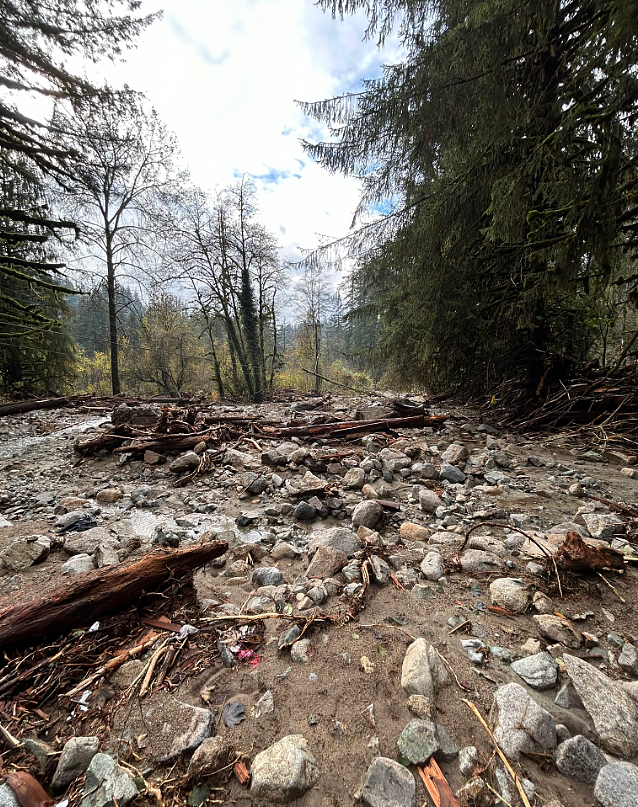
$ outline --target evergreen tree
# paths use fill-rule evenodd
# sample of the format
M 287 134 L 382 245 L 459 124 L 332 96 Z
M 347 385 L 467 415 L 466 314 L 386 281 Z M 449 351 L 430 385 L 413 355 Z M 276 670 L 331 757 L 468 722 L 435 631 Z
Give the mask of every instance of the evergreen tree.
M 21 98 L 35 94 L 53 99 L 67 98 L 76 103 L 98 92 L 88 81 L 65 67 L 68 57 L 82 57 L 95 61 L 101 58 L 118 56 L 153 17 L 137 17 L 139 0 L 53 0 L 45 3 L 38 0 L 0 0 L 0 85 L 5 91 L 0 102 L 0 166 L 6 176 L 20 177 L 41 189 L 45 175 L 63 181 L 73 169 L 69 153 L 54 142 L 50 126 L 29 118 L 20 111 Z M 4 224 L 0 233 L 0 295 L 5 317 L 30 328 L 57 324 L 54 318 L 32 300 L 26 305 L 11 293 L 14 281 L 45 293 L 64 290 L 55 277 L 63 265 L 49 262 L 46 256 L 37 249 L 51 233 L 75 229 L 73 222 L 60 220 L 49 215 L 40 192 L 36 201 L 31 194 L 28 204 L 21 204 L 19 199 L 3 198 L 0 214 Z M 35 249 L 25 251 L 25 245 L 31 245 Z
M 636 254 L 638 233 L 636 121 L 638 117 L 638 0 L 501 0 L 495 4 L 473 0 L 322 0 L 319 4 L 338 15 L 364 9 L 371 20 L 368 33 L 383 40 L 395 23 L 407 55 L 402 63 L 386 68 L 381 80 L 367 81 L 361 93 L 303 106 L 305 111 L 329 125 L 330 141 L 305 146 L 329 170 L 362 177 L 363 193 L 359 216 L 391 201 L 392 213 L 354 233 L 348 244 L 359 258 L 374 304 L 383 321 L 382 345 L 399 373 L 441 388 L 460 380 L 481 389 L 517 370 L 524 371 L 530 391 L 535 391 L 548 351 L 559 350 L 574 358 L 584 358 L 591 344 L 590 313 L 604 287 L 616 279 L 622 254 Z

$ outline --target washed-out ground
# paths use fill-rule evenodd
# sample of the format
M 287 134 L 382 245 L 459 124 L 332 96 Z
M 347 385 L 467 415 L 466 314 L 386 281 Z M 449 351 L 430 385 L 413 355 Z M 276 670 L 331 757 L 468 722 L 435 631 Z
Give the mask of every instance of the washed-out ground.
M 440 429 L 405 429 L 338 442 L 254 438 L 226 451 L 210 471 L 178 489 L 170 458 L 103 455 L 78 462 L 73 443 L 110 426 L 109 418 L 65 409 L 0 419 L 0 608 L 28 601 L 94 566 L 138 559 L 164 545 L 184 547 L 217 538 L 229 541 L 228 553 L 195 573 L 192 584 L 144 601 L 126 624 L 140 629 L 128 638 L 116 615 L 92 627 L 98 643 L 117 624 L 125 648 L 149 634 L 138 618 L 159 615 L 200 629 L 189 637 L 157 629 L 157 644 L 110 676 L 88 685 L 82 699 L 61 697 L 60 689 L 41 697 L 5 688 L 0 668 L 0 723 L 20 740 L 42 741 L 48 755 L 40 765 L 32 742 L 4 754 L 5 774 L 14 767 L 29 770 L 48 789 L 57 775 L 56 795 L 87 807 L 125 807 L 140 789 L 144 803 L 227 804 L 352 805 L 358 800 L 373 807 L 430 803 L 415 761 L 422 769 L 433 753 L 461 805 L 523 804 L 515 784 L 504 771 L 489 736 L 465 700 L 484 714 L 519 777 L 531 805 L 620 807 L 638 804 L 638 769 L 628 765 L 638 752 L 638 625 L 636 619 L 635 523 L 594 497 L 638 507 L 637 457 L 592 442 L 592 434 L 527 436 L 505 432 L 464 407 L 440 407 L 450 416 Z M 279 421 L 327 412 L 345 419 L 369 419 L 390 414 L 383 399 L 332 398 L 216 408 L 224 413 L 258 414 Z M 558 573 L 548 561 L 569 531 L 576 531 L 592 546 L 611 546 L 627 556 L 624 573 Z M 97 741 L 66 777 L 55 770 L 68 738 L 98 736 Z M 158 670 L 167 647 L 179 647 L 174 667 L 143 696 L 139 691 L 151 659 L 158 654 Z M 307 631 L 290 647 L 278 647 L 296 637 L 289 632 L 295 615 L 307 616 Z M 95 658 L 83 658 L 84 673 L 107 661 L 97 648 Z M 233 773 L 233 761 L 243 761 L 253 783 Z M 8 648 L 1 665 L 12 665 L 24 650 Z M 0 804 L 11 806 L 11 792 L 0 784 Z M 403 768 L 373 759 L 401 760 Z M 276 742 L 295 734 L 284 750 Z M 115 786 L 119 775 L 133 788 Z

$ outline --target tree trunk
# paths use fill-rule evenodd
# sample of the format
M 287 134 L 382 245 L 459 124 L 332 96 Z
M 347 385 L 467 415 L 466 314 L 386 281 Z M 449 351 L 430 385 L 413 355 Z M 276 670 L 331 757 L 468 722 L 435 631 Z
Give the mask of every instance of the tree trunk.
M 112 237 L 110 233 L 107 233 L 106 242 L 107 278 L 108 309 L 109 317 L 110 358 L 112 391 L 112 395 L 119 395 L 121 391 L 119 372 L 119 363 L 117 337 L 117 317 L 115 291 L 116 291 L 115 280 L 115 268 L 113 260 Z
M 158 550 L 131 564 L 107 567 L 83 574 L 45 595 L 25 603 L 5 608 L 0 611 L 0 646 L 22 642 L 34 642 L 45 637 L 49 639 L 56 633 L 69 631 L 77 626 L 92 623 L 97 617 L 123 609 L 132 603 L 145 591 L 152 590 L 174 576 L 181 576 L 224 554 L 228 548 L 227 541 L 217 541 L 178 551 Z

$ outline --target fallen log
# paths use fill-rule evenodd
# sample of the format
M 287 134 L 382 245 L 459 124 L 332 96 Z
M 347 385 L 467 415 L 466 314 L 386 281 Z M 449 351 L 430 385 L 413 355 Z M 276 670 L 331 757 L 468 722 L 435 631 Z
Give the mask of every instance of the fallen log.
M 184 575 L 220 556 L 229 549 L 226 541 L 216 541 L 177 551 L 161 550 L 154 551 L 134 563 L 106 567 L 79 575 L 64 585 L 43 596 L 22 604 L 11 606 L 0 610 L 0 649 L 9 644 L 35 641 L 78 626 L 92 623 L 98 617 L 121 610 L 132 603 L 145 591 L 154 589 L 171 578 Z
M 61 408 L 69 404 L 73 399 L 69 397 L 53 398 L 41 400 L 33 400 L 14 402 L 0 405 L 0 417 L 31 412 L 31 411 Z
M 447 419 L 449 415 L 439 415 L 427 416 L 422 414 L 408 417 L 396 417 L 371 421 L 343 421 L 335 423 L 299 426 L 276 429 L 263 429 L 264 437 L 321 437 L 329 439 L 396 429 L 397 428 L 422 428 L 428 426 L 439 426 Z

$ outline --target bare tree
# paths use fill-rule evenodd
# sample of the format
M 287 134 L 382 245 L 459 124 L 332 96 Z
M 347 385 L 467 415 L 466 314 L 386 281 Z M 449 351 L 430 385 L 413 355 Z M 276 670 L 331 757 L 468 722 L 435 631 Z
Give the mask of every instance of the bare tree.
M 84 104 L 73 114 L 58 109 L 53 120 L 61 141 L 76 154 L 76 166 L 73 179 L 68 183 L 61 202 L 79 223 L 83 241 L 91 247 L 91 258 L 99 263 L 105 271 L 108 301 L 111 378 L 113 395 L 121 391 L 118 356 L 118 327 L 116 293 L 118 278 L 129 272 L 137 272 L 154 261 L 153 222 L 161 203 L 169 198 L 175 182 L 175 161 L 177 150 L 175 139 L 160 122 L 154 110 L 144 109 L 139 95 L 128 92 L 117 97 L 110 94 Z
M 302 326 L 309 332 L 312 352 L 313 371 L 315 375 L 315 391 L 319 393 L 321 389 L 320 362 L 323 344 L 323 328 L 330 315 L 333 298 L 333 293 L 327 280 L 323 268 L 316 263 L 306 265 L 303 276 L 299 281 L 293 295 L 293 302 Z

